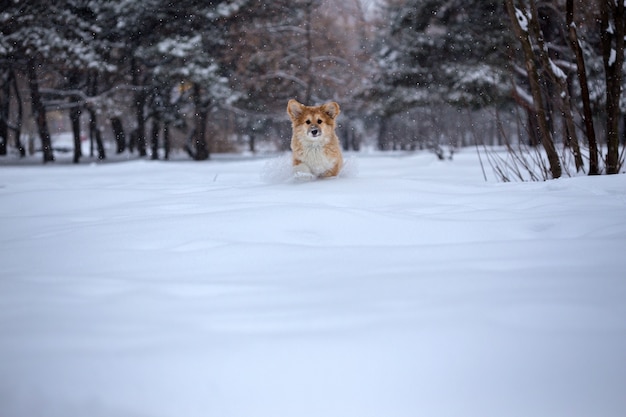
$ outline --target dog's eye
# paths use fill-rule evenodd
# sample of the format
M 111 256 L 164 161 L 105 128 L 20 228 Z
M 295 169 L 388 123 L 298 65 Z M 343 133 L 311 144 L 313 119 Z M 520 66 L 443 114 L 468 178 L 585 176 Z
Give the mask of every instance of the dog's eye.
M 312 122 L 310 120 L 306 120 L 306 124 L 310 124 Z
M 318 119 L 317 122 L 318 124 L 322 124 L 322 120 L 320 119 Z

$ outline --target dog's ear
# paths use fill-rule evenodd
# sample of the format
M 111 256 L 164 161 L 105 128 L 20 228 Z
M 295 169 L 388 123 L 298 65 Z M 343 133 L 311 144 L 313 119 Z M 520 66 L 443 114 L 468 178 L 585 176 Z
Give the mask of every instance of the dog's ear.
M 327 103 L 322 106 L 322 110 L 330 117 L 334 120 L 340 113 L 340 109 L 339 105 L 335 102 L 331 102 Z
M 292 99 L 288 101 L 287 111 L 292 120 L 296 119 L 302 114 L 304 106 L 300 103 L 294 99 Z

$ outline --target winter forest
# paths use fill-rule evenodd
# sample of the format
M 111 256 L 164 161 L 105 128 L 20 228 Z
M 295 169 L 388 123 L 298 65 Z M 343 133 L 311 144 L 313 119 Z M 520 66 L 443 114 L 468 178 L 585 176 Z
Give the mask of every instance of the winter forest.
M 625 13 L 622 2 L 598 0 L 347 0 L 231 1 L 97 0 L 21 1 L 0 1 L 0 155 L 19 156 L 41 155 L 43 162 L 52 162 L 58 152 L 70 153 L 77 164 L 87 151 L 92 158 L 103 159 L 118 154 L 162 160 L 178 152 L 196 160 L 207 160 L 212 153 L 288 150 L 290 130 L 284 109 L 290 97 L 311 105 L 331 100 L 341 103 L 340 133 L 344 149 L 357 151 L 365 146 L 383 151 L 427 149 L 446 159 L 459 147 L 476 146 L 488 154 L 491 146 L 504 146 L 523 168 L 535 172 L 533 179 L 559 178 L 563 175 L 617 173 L 623 170 L 626 102 L 622 99 Z M 531 163 L 524 157 L 530 153 L 541 155 Z
M 626 417 L 626 101 L 623 94 L 626 9 L 621 0 L 0 0 L 0 417 Z M 337 101 L 336 137 L 324 144 L 312 130 L 332 130 L 336 108 L 299 119 L 311 145 L 306 151 L 323 174 L 342 165 L 331 177 L 301 176 L 291 148 L 292 124 L 286 108 L 290 98 L 311 106 Z

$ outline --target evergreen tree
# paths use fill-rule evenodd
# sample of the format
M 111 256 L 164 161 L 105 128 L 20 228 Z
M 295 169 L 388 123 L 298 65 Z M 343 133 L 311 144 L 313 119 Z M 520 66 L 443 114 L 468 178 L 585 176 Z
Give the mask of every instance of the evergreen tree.
M 226 53 L 231 24 L 245 11 L 251 0 L 219 1 L 184 0 L 176 2 L 161 0 L 150 0 L 143 2 L 127 0 L 115 0 L 110 17 L 110 31 L 107 35 L 116 46 L 120 65 L 127 70 L 129 81 L 134 91 L 133 105 L 135 109 L 136 126 L 132 135 L 141 156 L 147 154 L 146 127 L 149 118 L 155 119 L 152 125 L 154 131 L 157 126 L 163 126 L 166 132 L 169 125 L 183 126 L 180 109 L 186 99 L 193 108 L 189 111 L 195 116 L 188 149 L 194 159 L 203 160 L 209 158 L 209 147 L 206 135 L 206 126 L 210 110 L 231 96 L 223 60 Z
M 509 96 L 510 86 L 507 82 L 506 49 L 510 33 L 505 21 L 505 15 L 500 0 L 407 0 L 400 2 L 390 2 L 387 11 L 390 23 L 381 37 L 378 57 L 379 75 L 372 86 L 371 97 L 379 103 L 376 113 L 383 115 L 391 115 L 412 107 L 440 103 L 448 103 L 461 106 L 480 107 L 500 102 Z
M 14 70 L 27 75 L 31 97 L 31 105 L 41 140 L 44 162 L 54 161 L 51 139 L 46 116 L 47 111 L 42 93 L 39 79 L 42 73 L 48 73 L 60 70 L 65 71 L 80 69 L 100 69 L 105 65 L 95 40 L 101 29 L 96 20 L 99 3 L 77 0 L 65 0 L 52 3 L 40 0 L 25 2 L 14 2 L 4 1 L 0 6 L 0 51 L 3 70 Z

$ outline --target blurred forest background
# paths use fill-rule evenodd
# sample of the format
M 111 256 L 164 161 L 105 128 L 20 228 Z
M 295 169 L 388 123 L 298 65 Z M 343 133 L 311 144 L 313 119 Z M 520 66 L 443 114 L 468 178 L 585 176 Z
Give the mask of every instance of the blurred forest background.
M 626 104 L 622 96 L 626 16 L 623 2 L 604 0 L 236 0 L 224 1 L 168 0 L 0 0 L 0 155 L 25 156 L 41 153 L 43 162 L 52 162 L 61 151 L 72 155 L 74 163 L 87 155 L 101 159 L 120 154 L 164 160 L 181 153 L 200 161 L 217 152 L 263 152 L 289 149 L 290 127 L 284 108 L 291 97 L 310 105 L 335 100 L 342 106 L 339 135 L 346 150 L 369 148 L 392 150 L 430 149 L 441 158 L 451 157 L 456 149 L 463 146 L 504 147 L 523 168 L 530 164 L 541 165 L 539 177 L 556 178 L 567 173 L 618 173 L 623 169 Z M 536 160 L 525 159 L 530 149 L 541 154 Z M 500 160 L 496 166 L 510 163 Z

